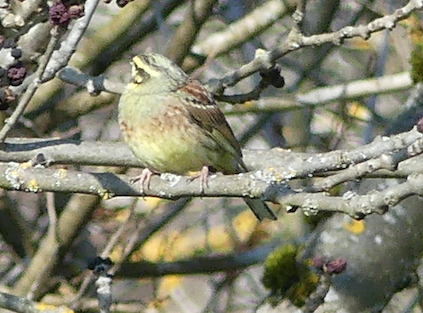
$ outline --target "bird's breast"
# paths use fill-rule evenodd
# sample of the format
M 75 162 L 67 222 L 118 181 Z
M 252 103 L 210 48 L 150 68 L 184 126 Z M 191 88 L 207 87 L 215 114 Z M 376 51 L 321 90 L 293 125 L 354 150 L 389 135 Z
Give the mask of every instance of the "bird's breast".
M 212 166 L 217 163 L 222 154 L 213 140 L 196 124 L 191 121 L 189 114 L 183 105 L 176 99 L 163 96 L 147 97 L 140 97 L 135 106 L 127 103 L 122 98 L 119 107 L 119 122 L 124 139 L 132 150 L 136 157 L 140 159 L 145 166 L 158 172 L 167 172 L 179 174 L 184 174 L 190 171 L 199 171 L 204 166 Z

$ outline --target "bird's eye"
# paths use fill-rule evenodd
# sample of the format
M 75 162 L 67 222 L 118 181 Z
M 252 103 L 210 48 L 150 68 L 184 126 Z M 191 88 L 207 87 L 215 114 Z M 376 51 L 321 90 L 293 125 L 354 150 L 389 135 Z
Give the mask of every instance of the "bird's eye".
M 133 69 L 133 76 L 132 81 L 135 83 L 139 84 L 146 81 L 150 76 L 145 70 L 139 67 L 134 66 Z

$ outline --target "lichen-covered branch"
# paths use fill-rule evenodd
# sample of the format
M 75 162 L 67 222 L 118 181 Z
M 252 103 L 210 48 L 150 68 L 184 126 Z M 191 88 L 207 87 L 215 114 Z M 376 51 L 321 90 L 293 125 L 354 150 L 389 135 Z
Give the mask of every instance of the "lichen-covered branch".
M 177 175 L 167 174 L 153 177 L 149 188 L 141 195 L 139 186 L 131 184 L 129 177 L 112 173 L 88 173 L 62 169 L 44 168 L 33 168 L 34 161 L 21 164 L 12 162 L 0 164 L 0 172 L 5 173 L 0 178 L 0 187 L 7 189 L 34 192 L 48 191 L 81 193 L 98 195 L 106 199 L 115 196 L 153 196 L 170 199 L 193 196 L 204 197 L 226 196 L 231 197 L 243 197 L 248 196 L 278 203 L 292 211 L 300 207 L 308 214 L 313 214 L 319 211 L 343 212 L 359 219 L 370 213 L 383 213 L 390 207 L 410 195 L 422 195 L 423 174 L 409 175 L 407 181 L 393 188 L 361 196 L 351 193 L 336 197 L 317 192 L 327 190 L 345 181 L 360 178 L 366 174 L 379 169 L 395 169 L 400 161 L 419 155 L 423 150 L 423 136 L 415 130 L 389 137 L 378 138 L 373 143 L 348 151 L 334 151 L 324 154 L 297 156 L 290 163 L 286 158 L 278 159 L 279 149 L 271 150 L 267 156 L 257 153 L 255 161 L 249 160 L 248 164 L 255 168 L 258 162 L 262 168 L 246 174 L 230 175 L 212 175 L 208 181 L 208 187 L 204 192 L 200 191 L 198 182 Z M 287 185 L 291 179 L 306 178 L 318 173 L 328 171 L 334 172 L 329 177 L 312 187 L 301 190 L 293 190 Z M 44 153 L 50 161 L 58 163 L 59 154 L 54 153 L 63 150 L 46 141 L 40 144 L 47 146 L 38 150 L 38 156 L 45 149 Z M 108 155 L 103 149 L 98 152 L 114 158 L 115 162 L 109 165 L 116 165 L 116 155 L 111 150 Z M 62 159 L 61 161 L 77 163 L 71 154 L 65 154 L 69 159 Z M 70 145 L 75 151 L 77 146 L 65 141 L 64 145 Z M 0 158 L 7 156 L 7 152 L 1 152 Z M 12 147 L 19 148 L 19 144 L 8 144 Z M 96 157 L 92 154 L 94 149 L 90 149 L 92 158 Z M 285 150 L 283 154 L 290 153 Z M 28 143 L 27 148 L 32 146 Z M 266 165 L 266 160 L 270 160 Z

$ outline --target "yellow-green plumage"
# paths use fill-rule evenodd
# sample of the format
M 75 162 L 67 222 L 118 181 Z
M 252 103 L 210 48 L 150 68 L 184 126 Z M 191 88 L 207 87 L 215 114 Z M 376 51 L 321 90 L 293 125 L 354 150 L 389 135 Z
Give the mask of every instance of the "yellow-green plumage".
M 124 138 L 136 157 L 140 159 L 145 167 L 156 173 L 168 172 L 182 175 L 190 171 L 199 171 L 204 167 L 211 167 L 225 174 L 233 174 L 246 171 L 239 145 L 223 114 L 219 109 L 210 93 L 199 83 L 190 79 L 179 67 L 163 56 L 156 54 L 147 54 L 138 56 L 133 59 L 132 75 L 133 79 L 127 86 L 119 101 L 119 121 Z M 276 218 L 273 212 L 261 201 L 252 199 L 245 199 L 258 218 Z
M 120 105 L 119 118 L 129 131 L 124 133 L 125 140 L 139 159 L 143 161 L 144 165 L 157 172 L 166 172 L 178 174 L 185 174 L 190 171 L 198 171 L 205 165 L 224 163 L 218 169 L 226 172 L 226 166 L 230 172 L 235 173 L 237 168 L 237 163 L 231 155 L 219 147 L 213 139 L 205 135 L 198 125 L 192 124 L 188 119 L 189 115 L 184 107 L 172 105 L 172 96 L 156 94 L 153 96 L 141 95 L 134 97 L 134 94 L 125 92 L 122 96 L 120 103 L 127 103 L 134 100 L 140 105 Z M 167 104 L 164 106 L 155 105 L 157 103 Z M 151 100 L 155 103 L 150 105 Z

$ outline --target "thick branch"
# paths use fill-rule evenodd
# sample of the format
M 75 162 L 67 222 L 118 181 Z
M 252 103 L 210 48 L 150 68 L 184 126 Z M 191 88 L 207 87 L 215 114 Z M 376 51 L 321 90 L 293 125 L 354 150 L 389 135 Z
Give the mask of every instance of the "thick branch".
M 207 256 L 198 257 L 180 261 L 156 263 L 148 262 L 139 262 L 123 263 L 121 269 L 115 274 L 119 277 L 131 278 L 160 277 L 167 275 L 176 275 L 198 274 L 225 271 L 223 272 L 239 270 L 257 264 L 264 262 L 269 253 L 282 243 L 278 240 L 250 250 L 227 255 Z
M 211 176 L 208 181 L 208 187 L 204 192 L 200 192 L 199 183 L 177 175 L 164 174 L 159 177 L 153 177 L 149 188 L 142 195 L 139 191 L 139 185 L 131 186 L 130 177 L 108 173 L 87 173 L 64 170 L 25 168 L 16 163 L 0 165 L 0 171 L 5 173 L 0 179 L 0 188 L 33 192 L 49 191 L 81 193 L 98 195 L 106 199 L 115 196 L 154 196 L 169 199 L 194 196 L 201 197 L 217 197 L 221 196 L 234 197 L 243 197 L 248 196 L 278 203 L 292 211 L 301 206 L 306 214 L 314 214 L 320 211 L 343 212 L 355 218 L 361 218 L 368 214 L 377 213 L 382 214 L 391 206 L 412 195 L 423 195 L 423 174 L 413 175 L 405 182 L 397 186 L 389 188 L 383 191 L 360 196 L 350 192 L 341 197 L 334 197 L 324 194 L 309 193 L 292 191 L 286 184 L 275 185 L 273 180 L 265 181 L 257 179 L 254 174 L 224 175 Z
M 349 150 L 338 150 L 320 154 L 306 153 L 295 153 L 285 149 L 277 148 L 270 150 L 243 150 L 245 163 L 249 169 L 256 169 L 267 170 L 277 176 L 277 181 L 295 178 L 302 178 L 322 172 L 331 171 L 337 171 L 350 165 L 356 164 L 404 149 L 423 139 L 423 135 L 414 129 L 410 131 L 389 137 L 377 137 L 372 143 Z M 134 157 L 132 153 L 124 143 L 114 142 L 92 142 L 72 140 L 50 139 L 8 139 L 0 152 L 0 162 L 26 162 L 39 154 L 43 154 L 47 160 L 54 164 L 74 164 L 85 165 L 143 167 L 142 163 Z M 419 154 L 415 151 L 414 155 Z
M 246 174 L 232 175 L 212 175 L 208 180 L 208 187 L 204 193 L 200 193 L 200 185 L 199 181 L 176 175 L 168 174 L 157 175 L 152 178 L 149 189 L 145 188 L 145 194 L 140 193 L 138 184 L 131 185 L 131 178 L 125 175 L 118 175 L 110 172 L 102 173 L 87 173 L 62 169 L 40 168 L 35 168 L 11 162 L 7 164 L 0 164 L 0 172 L 5 173 L 0 178 L 0 187 L 5 189 L 32 192 L 42 192 L 49 191 L 71 193 L 80 193 L 97 195 L 107 199 L 114 196 L 153 196 L 170 199 L 193 196 L 204 197 L 230 196 L 239 197 L 248 195 L 257 197 L 266 190 L 268 183 L 259 180 Z
M 378 169 L 391 170 L 395 169 L 400 161 L 408 159 L 423 153 L 423 135 L 415 129 L 408 132 L 388 137 L 379 137 L 369 144 L 350 150 L 341 150 L 317 154 L 299 154 L 281 149 L 266 151 L 246 152 L 246 164 L 257 171 L 235 175 L 211 175 L 205 192 L 201 194 L 198 181 L 171 174 L 165 174 L 153 177 L 149 188 L 145 194 L 140 194 L 138 185 L 132 187 L 129 177 L 110 173 L 87 173 L 61 169 L 32 168 L 34 164 L 47 158 L 47 163 L 105 165 L 142 166 L 125 146 L 118 143 L 96 143 L 60 140 L 17 140 L 6 142 L 4 151 L 0 152 L 0 162 L 15 161 L 7 163 L 0 164 L 0 172 L 5 173 L 0 178 L 0 187 L 7 189 L 35 192 L 47 191 L 79 193 L 98 195 L 104 198 L 115 196 L 154 196 L 169 199 L 194 196 L 201 197 L 243 197 L 248 196 L 274 202 L 289 208 L 301 207 L 309 214 L 321 211 L 343 212 L 355 217 L 361 217 L 367 214 L 384 212 L 390 206 L 409 196 L 422 193 L 423 175 L 410 175 L 407 181 L 394 189 L 369 195 L 359 196 L 347 194 L 342 197 L 332 197 L 315 192 L 329 189 L 342 182 L 359 178 Z M 306 178 L 329 170 L 333 176 L 305 190 L 292 191 L 287 184 L 291 179 Z M 25 161 L 36 156 L 35 160 L 20 164 L 16 161 Z M 412 170 L 417 173 L 415 165 Z

